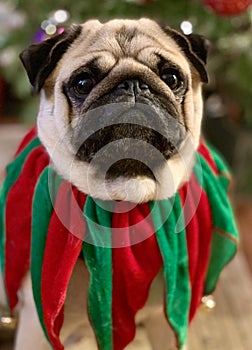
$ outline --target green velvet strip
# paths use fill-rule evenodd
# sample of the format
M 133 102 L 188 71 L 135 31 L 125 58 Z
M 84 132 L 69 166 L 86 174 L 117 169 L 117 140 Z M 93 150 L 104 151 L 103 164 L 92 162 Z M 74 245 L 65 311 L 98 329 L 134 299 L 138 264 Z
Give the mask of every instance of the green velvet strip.
M 238 239 L 238 233 L 232 208 L 228 199 L 226 191 L 230 180 L 224 175 L 229 173 L 225 164 L 213 149 L 211 154 L 212 154 L 220 172 L 218 177 L 212 172 L 210 167 L 204 158 L 199 154 L 195 167 L 195 174 L 203 189 L 207 193 L 212 213 L 213 227 L 213 233 L 211 254 L 205 287 L 205 293 L 208 294 L 212 293 L 215 287 L 220 274 L 225 265 L 230 261 L 236 252 Z
M 230 184 L 230 170 L 227 164 L 223 158 L 219 153 L 211 144 L 207 144 L 207 146 L 211 152 L 211 155 L 218 169 L 219 173 L 219 179 L 227 192 Z
M 187 336 L 188 318 L 191 295 L 190 283 L 189 276 L 188 259 L 186 239 L 185 225 L 180 225 L 182 231 L 177 233 L 176 234 L 177 220 L 181 215 L 181 210 L 182 210 L 180 198 L 177 193 L 173 199 L 151 203 L 152 216 L 158 243 L 162 255 L 164 266 L 164 271 L 165 285 L 169 287 L 165 290 L 166 304 L 166 312 L 168 320 L 176 333 L 179 345 L 181 347 L 185 344 Z
M 5 265 L 5 234 L 6 230 L 5 217 L 6 204 L 9 191 L 14 184 L 17 180 L 21 173 L 25 162 L 25 160 L 32 150 L 33 149 L 40 145 L 40 141 L 36 138 L 31 141 L 15 159 L 8 165 L 6 169 L 7 175 L 5 181 L 1 190 L 0 199 L 0 260 L 1 270 L 4 277 Z
M 90 242 L 90 243 L 83 242 L 83 253 L 85 261 L 90 272 L 90 279 L 88 299 L 88 307 L 89 315 L 93 325 L 99 346 L 102 350 L 113 350 L 112 319 L 112 244 L 111 240 L 112 236 L 111 232 L 112 218 L 112 210 L 108 211 L 102 208 L 100 205 L 105 203 L 109 204 L 109 202 L 104 202 L 87 197 L 84 209 L 84 215 L 86 219 L 88 237 L 84 240 Z M 99 304 L 99 308 L 95 307 Z
M 48 227 L 50 222 L 53 209 L 53 203 L 56 197 L 60 183 L 63 181 L 59 176 L 54 177 L 54 173 L 51 167 L 45 168 L 37 182 L 33 200 L 32 215 L 32 231 L 31 254 L 31 271 L 33 294 L 39 318 L 45 334 L 49 342 L 50 342 L 44 322 L 43 309 L 42 304 L 41 293 L 42 267 Z

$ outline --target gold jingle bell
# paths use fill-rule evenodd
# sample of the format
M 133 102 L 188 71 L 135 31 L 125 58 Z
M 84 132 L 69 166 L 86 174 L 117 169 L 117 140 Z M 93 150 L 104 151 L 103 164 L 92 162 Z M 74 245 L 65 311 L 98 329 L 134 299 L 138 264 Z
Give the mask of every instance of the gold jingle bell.
M 16 328 L 17 320 L 16 318 L 8 315 L 1 315 L 0 318 L 0 329 L 1 331 L 8 330 L 14 330 Z
M 203 296 L 201 300 L 201 304 L 203 309 L 207 311 L 210 311 L 214 309 L 216 305 L 216 303 L 214 299 L 213 295 L 205 295 L 207 296 Z

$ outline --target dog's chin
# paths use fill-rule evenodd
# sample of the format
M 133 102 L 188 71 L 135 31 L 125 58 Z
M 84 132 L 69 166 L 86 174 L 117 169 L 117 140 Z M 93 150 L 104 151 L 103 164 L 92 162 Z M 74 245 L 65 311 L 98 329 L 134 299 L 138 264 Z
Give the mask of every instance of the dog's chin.
M 114 168 L 109 169 L 109 173 L 103 174 L 94 166 L 86 163 L 87 171 L 82 179 L 80 179 L 79 172 L 75 166 L 72 167 L 71 182 L 77 186 L 79 190 L 90 195 L 94 198 L 105 200 L 127 201 L 135 203 L 141 203 L 156 200 L 161 200 L 171 198 L 176 192 L 181 183 L 182 183 L 188 179 L 184 176 L 185 172 L 180 160 L 175 158 L 169 160 L 157 169 L 154 173 L 149 169 L 145 169 L 145 174 L 127 174 L 126 172 L 119 174 L 119 170 L 120 164 Z M 84 171 L 84 165 L 82 162 L 82 167 Z M 118 176 L 115 175 L 118 171 Z
M 189 146 L 187 141 L 181 147 L 180 152 L 175 155 L 163 163 L 153 171 L 144 166 L 142 168 L 142 173 L 138 169 L 138 174 L 126 173 L 131 170 L 127 167 L 127 161 L 123 166 L 126 167 L 122 173 L 123 167 L 121 162 L 115 163 L 110 169 L 110 177 L 106 172 L 102 173 L 99 169 L 92 164 L 76 160 L 72 163 L 70 180 L 79 190 L 96 198 L 103 200 L 118 200 L 127 201 L 135 203 L 141 203 L 156 200 L 164 200 L 172 197 L 181 185 L 188 181 L 191 173 L 194 162 L 195 149 Z M 140 164 L 135 164 L 141 170 Z
M 93 192 L 91 188 L 92 193 L 92 197 L 97 198 L 104 200 L 122 201 L 126 201 L 136 203 L 140 203 L 147 202 L 153 200 L 156 196 L 157 190 L 157 186 L 156 182 L 152 179 L 148 177 L 144 176 L 139 176 L 132 178 L 122 177 L 118 177 L 112 180 L 107 180 L 103 183 L 99 183 L 101 184 Z M 100 190 L 104 190 L 102 194 Z
M 118 160 L 108 167 L 104 164 L 98 162 L 98 165 L 94 160 L 91 164 L 89 163 L 82 162 L 83 168 L 87 166 L 87 172 L 83 171 L 84 177 L 87 178 L 83 182 L 83 188 L 81 182 L 77 186 L 80 190 L 90 195 L 94 198 L 105 200 L 127 201 L 137 203 L 146 202 L 155 199 L 158 191 L 157 180 L 155 174 L 159 169 L 152 169 L 143 162 L 136 159 L 129 159 L 127 158 Z M 71 182 L 74 183 L 76 178 L 73 167 Z
M 76 158 L 73 150 L 66 146 L 65 138 L 53 145 L 48 143 L 48 150 L 54 166 L 58 174 L 71 183 L 80 191 L 95 198 L 103 200 L 119 200 L 140 203 L 156 200 L 162 200 L 170 198 L 174 195 L 180 186 L 189 179 L 194 162 L 195 154 L 195 147 L 189 134 L 179 148 L 178 153 L 174 155 L 169 159 L 161 163 L 157 167 L 146 166 L 144 162 L 137 163 L 132 161 L 123 163 L 123 159 L 118 162 L 113 162 L 104 172 L 92 162 L 82 161 Z M 47 135 L 40 129 L 40 136 L 46 145 L 46 139 L 42 137 Z M 131 168 L 135 169 L 133 173 Z

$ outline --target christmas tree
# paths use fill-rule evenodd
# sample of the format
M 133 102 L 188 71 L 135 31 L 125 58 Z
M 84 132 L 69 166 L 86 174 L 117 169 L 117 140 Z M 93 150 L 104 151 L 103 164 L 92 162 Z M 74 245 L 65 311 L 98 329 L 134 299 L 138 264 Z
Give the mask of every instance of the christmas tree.
M 73 22 L 80 23 L 87 19 L 96 17 L 102 20 L 117 17 L 124 17 L 134 18 L 146 16 L 153 18 L 176 28 L 203 34 L 212 41 L 212 54 L 209 61 L 209 65 L 211 80 L 208 90 L 218 90 L 224 95 L 236 100 L 242 109 L 244 119 L 248 125 L 252 125 L 252 117 L 250 111 L 252 88 L 252 67 L 251 63 L 252 53 L 252 13 L 249 7 L 251 0 L 236 1 L 224 0 L 119 0 L 78 0 L 74 1 L 64 0 L 51 2 L 39 0 L 19 0 L 15 6 L 8 2 L 0 4 L 0 74 L 9 82 L 12 92 L 22 101 L 19 114 L 28 115 L 33 100 L 31 100 L 30 87 L 18 57 L 19 53 L 31 42 L 41 40 L 45 34 L 45 29 L 50 35 L 55 33 L 54 27 L 68 24 Z
M 212 42 L 208 64 L 208 70 L 210 74 L 210 83 L 205 87 L 204 96 L 206 101 L 205 118 L 203 129 L 209 140 L 219 148 L 231 165 L 235 163 L 234 170 L 238 169 L 237 180 L 239 189 L 244 193 L 252 193 L 252 166 L 248 166 L 252 157 L 251 136 L 252 120 L 251 107 L 252 85 L 252 6 L 252 0 L 145 0 L 79 0 L 73 1 L 65 0 L 50 2 L 42 0 L 20 0 L 12 4 L 11 0 L 4 3 L 0 2 L 0 107 L 1 107 L 1 77 L 7 82 L 12 99 L 5 98 L 4 102 L 10 112 L 15 107 L 15 113 L 21 121 L 35 122 L 38 98 L 34 98 L 26 75 L 19 59 L 19 53 L 31 43 L 42 40 L 52 35 L 66 25 L 73 23 L 81 23 L 90 18 L 97 18 L 103 21 L 116 17 L 129 18 L 149 17 L 157 20 L 165 25 L 169 25 L 183 31 L 186 35 L 192 31 L 206 36 Z M 239 153 L 237 158 L 237 149 L 244 151 Z M 3 88 L 2 96 L 7 88 Z M 16 103 L 11 103 L 14 97 Z

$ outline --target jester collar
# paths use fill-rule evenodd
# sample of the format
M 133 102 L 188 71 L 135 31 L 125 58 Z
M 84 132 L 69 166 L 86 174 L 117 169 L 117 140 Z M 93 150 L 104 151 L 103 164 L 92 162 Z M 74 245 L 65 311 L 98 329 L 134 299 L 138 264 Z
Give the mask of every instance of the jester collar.
M 10 311 L 12 312 L 18 301 L 17 293 L 26 272 L 30 269 L 31 273 L 34 298 L 40 321 L 45 334 L 53 349 L 60 350 L 65 349 L 59 340 L 60 330 L 63 322 L 64 306 L 68 284 L 77 259 L 81 256 L 88 268 L 90 275 L 88 302 L 90 319 L 100 348 L 104 350 L 122 350 L 134 337 L 136 328 L 134 319 L 137 312 L 146 302 L 151 283 L 162 268 L 165 284 L 164 303 L 166 316 L 177 337 L 179 348 L 185 343 L 188 325 L 194 316 L 203 294 L 210 294 L 214 289 L 221 270 L 234 255 L 238 238 L 232 210 L 226 194 L 229 183 L 228 169 L 214 149 L 202 142 L 199 147 L 193 172 L 189 181 L 169 200 L 145 203 L 134 206 L 127 202 L 106 202 L 98 201 L 80 192 L 69 183 L 58 176 L 50 165 L 49 157 L 37 136 L 36 127 L 30 131 L 21 144 L 12 163 L 7 168 L 7 175 L 1 192 L 0 205 L 0 259 Z

